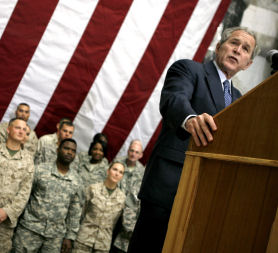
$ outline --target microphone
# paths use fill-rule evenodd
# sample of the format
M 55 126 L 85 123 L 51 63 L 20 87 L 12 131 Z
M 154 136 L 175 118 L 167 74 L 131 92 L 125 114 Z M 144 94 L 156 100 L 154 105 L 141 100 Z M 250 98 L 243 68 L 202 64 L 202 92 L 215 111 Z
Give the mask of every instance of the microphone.
M 275 49 L 271 49 L 273 50 L 268 51 L 266 55 L 266 60 L 271 64 L 271 68 L 272 68 L 271 74 L 273 74 L 278 71 L 278 50 Z

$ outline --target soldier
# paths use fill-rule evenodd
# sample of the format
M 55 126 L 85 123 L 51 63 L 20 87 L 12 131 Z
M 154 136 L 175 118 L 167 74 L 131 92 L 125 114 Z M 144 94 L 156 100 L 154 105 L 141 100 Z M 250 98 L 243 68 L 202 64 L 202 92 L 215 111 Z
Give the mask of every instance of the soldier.
M 123 210 L 125 201 L 125 195 L 117 186 L 118 182 L 122 179 L 125 168 L 124 164 L 117 162 L 113 162 L 107 170 L 107 176 L 104 182 L 90 185 L 86 190 L 86 200 L 84 208 L 84 218 L 81 223 L 77 238 L 74 245 L 73 253 L 99 252 L 104 253 L 108 253 L 111 245 L 112 233 L 114 227 Z
M 50 134 L 42 136 L 39 140 L 38 145 L 38 149 L 35 158 L 35 164 L 38 164 L 48 162 L 52 162 L 56 160 L 57 156 L 57 149 L 60 144 L 61 141 L 66 138 L 72 138 L 74 131 L 74 126 L 72 122 L 68 119 L 62 119 L 57 126 L 57 133 Z M 77 169 L 78 163 L 78 158 L 77 155 L 74 161 L 71 165 L 72 168 L 73 166 L 76 170 Z
M 91 184 L 104 181 L 106 177 L 106 172 L 108 165 L 108 161 L 105 157 L 107 149 L 106 143 L 100 140 L 94 140 L 90 145 L 88 152 L 86 156 L 84 155 L 83 154 L 81 158 L 79 158 L 79 163 L 78 172 L 83 182 L 84 189 Z
M 138 193 L 140 189 L 142 179 L 144 172 L 144 166 L 138 161 L 143 155 L 143 148 L 140 140 L 133 140 L 130 144 L 127 157 L 120 158 L 116 158 L 115 161 L 120 161 L 124 163 L 127 168 L 124 176 L 121 182 L 120 187 L 124 192 L 127 196 L 122 218 L 122 222 L 121 226 L 118 231 L 116 231 L 117 234 L 113 246 L 112 252 L 122 253 L 120 252 L 127 252 L 129 241 L 132 233 L 139 213 L 139 209 L 140 203 L 137 197 Z
M 20 221 L 14 237 L 14 246 L 15 252 L 38 252 L 39 248 L 41 253 L 52 252 L 50 253 L 60 252 L 62 247 L 62 252 L 70 252 L 72 244 L 78 231 L 81 212 L 81 195 L 80 191 L 81 185 L 81 181 L 75 170 L 70 170 L 69 165 L 74 159 L 76 151 L 76 142 L 72 139 L 63 139 L 60 144 L 58 150 L 57 161 L 50 163 L 43 163 L 37 166 L 34 177 L 33 186 L 29 202 Z
M 24 208 L 29 198 L 30 192 L 31 191 L 34 168 L 33 159 L 29 153 L 24 150 L 21 150 L 20 145 L 26 134 L 26 122 L 23 120 L 14 118 L 10 120 L 7 130 L 8 136 L 6 143 L 1 143 L 0 146 L 0 237 L 1 253 L 7 253 L 10 251 L 12 244 L 11 238 L 12 238 L 14 227 L 16 226 L 17 220 Z
M 99 140 L 105 143 L 107 147 L 108 143 L 108 140 L 106 135 L 102 133 L 98 133 L 94 135 L 92 142 L 96 141 L 100 141 Z M 86 151 L 82 151 L 78 153 L 79 160 L 80 162 L 84 160 L 88 160 L 87 161 L 91 159 L 91 154 Z M 108 165 L 108 160 L 104 157 L 104 158 L 106 161 Z
M 22 147 L 23 147 L 33 155 L 34 155 L 37 149 L 38 141 L 37 135 L 36 134 L 34 130 L 30 129 L 30 134 L 28 140 L 26 141 Z M 24 103 L 20 103 L 17 107 L 17 108 L 15 112 L 16 118 L 18 118 L 23 120 L 26 122 L 28 121 L 30 114 L 30 107 L 28 104 Z M 6 142 L 7 138 L 7 128 L 9 123 L 8 122 L 4 122 L 0 124 L 0 142 Z

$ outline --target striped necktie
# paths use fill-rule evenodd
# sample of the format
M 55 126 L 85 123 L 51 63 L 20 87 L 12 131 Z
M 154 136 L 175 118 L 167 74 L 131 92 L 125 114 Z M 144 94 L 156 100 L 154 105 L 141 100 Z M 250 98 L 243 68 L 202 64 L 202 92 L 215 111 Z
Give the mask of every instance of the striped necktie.
M 224 88 L 224 93 L 225 107 L 226 107 L 231 104 L 232 100 L 231 94 L 230 91 L 230 85 L 228 80 L 226 80 L 223 82 Z

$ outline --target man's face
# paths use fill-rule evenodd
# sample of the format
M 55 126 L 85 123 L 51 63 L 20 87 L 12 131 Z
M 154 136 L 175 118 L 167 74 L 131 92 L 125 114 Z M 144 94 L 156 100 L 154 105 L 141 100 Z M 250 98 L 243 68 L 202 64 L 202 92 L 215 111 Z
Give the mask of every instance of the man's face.
M 137 142 L 135 142 L 131 144 L 128 151 L 128 160 L 131 162 L 135 162 L 141 158 L 143 156 L 142 149 L 141 145 Z
M 17 108 L 16 113 L 15 111 L 16 117 L 17 118 L 22 119 L 27 122 L 29 118 L 30 114 L 30 108 L 28 106 L 24 105 L 19 105 Z
M 220 45 L 218 42 L 215 52 L 216 54 L 216 61 L 219 67 L 226 75 L 227 79 L 229 79 L 237 73 L 238 71 L 247 69 L 250 66 L 252 62 L 251 58 L 253 51 L 255 47 L 255 39 L 251 35 L 246 32 L 241 30 L 238 30 L 233 32 L 226 42 Z
M 16 120 L 12 122 L 10 126 L 9 125 L 7 130 L 8 134 L 8 138 L 14 141 L 17 141 L 22 143 L 26 137 L 27 125 L 25 121 L 20 119 L 16 119 Z
M 72 126 L 66 125 L 64 124 L 61 129 L 59 129 L 58 133 L 58 137 L 60 141 L 67 138 L 72 138 L 74 130 L 74 127 Z
M 58 160 L 64 164 L 69 164 L 74 160 L 76 153 L 76 144 L 72 142 L 68 141 L 66 141 L 59 149 L 58 147 L 58 152 L 57 157 L 58 155 Z

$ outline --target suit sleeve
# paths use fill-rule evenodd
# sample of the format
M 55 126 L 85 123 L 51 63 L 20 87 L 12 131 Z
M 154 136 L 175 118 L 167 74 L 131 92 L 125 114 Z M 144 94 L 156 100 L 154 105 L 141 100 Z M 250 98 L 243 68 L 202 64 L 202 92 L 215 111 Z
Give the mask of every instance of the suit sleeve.
M 190 101 L 194 92 L 196 78 L 192 72 L 190 68 L 190 63 L 186 60 L 181 60 L 174 63 L 169 69 L 167 73 L 163 89 L 162 90 L 160 104 L 160 111 L 162 115 L 164 121 L 168 127 L 172 128 L 177 129 L 181 128 L 182 123 L 188 115 L 193 114 L 197 114 L 192 107 Z

